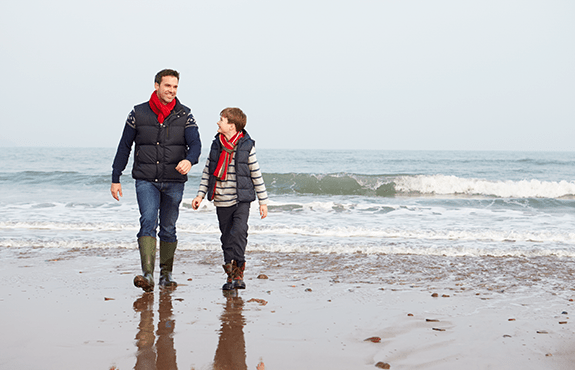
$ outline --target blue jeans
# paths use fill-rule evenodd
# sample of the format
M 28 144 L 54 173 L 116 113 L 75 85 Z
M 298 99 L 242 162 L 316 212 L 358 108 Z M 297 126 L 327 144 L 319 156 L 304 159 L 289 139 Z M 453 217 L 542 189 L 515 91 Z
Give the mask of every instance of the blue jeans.
M 183 197 L 184 183 L 172 182 L 162 182 L 156 183 L 144 180 L 136 180 L 135 184 L 136 188 L 136 192 L 140 213 L 140 230 L 136 237 L 150 236 L 156 238 L 156 234 L 159 220 L 160 230 L 158 234 L 160 240 L 167 242 L 176 242 L 176 224 L 179 214 L 179 206 Z

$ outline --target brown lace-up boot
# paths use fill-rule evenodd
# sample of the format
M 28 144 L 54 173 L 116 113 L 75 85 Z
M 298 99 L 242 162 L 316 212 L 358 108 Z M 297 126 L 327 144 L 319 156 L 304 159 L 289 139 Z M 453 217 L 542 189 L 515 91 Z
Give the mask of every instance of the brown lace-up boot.
M 233 286 L 233 264 L 231 263 L 227 263 L 223 265 L 222 266 L 224 270 L 227 275 L 227 279 L 225 284 L 222 286 L 222 290 L 230 290 L 234 289 Z
M 232 284 L 233 289 L 245 289 L 246 285 L 244 281 L 243 281 L 245 266 L 246 263 L 244 261 L 239 267 L 236 261 L 232 261 L 233 263 L 233 272 L 232 270 L 233 286 Z

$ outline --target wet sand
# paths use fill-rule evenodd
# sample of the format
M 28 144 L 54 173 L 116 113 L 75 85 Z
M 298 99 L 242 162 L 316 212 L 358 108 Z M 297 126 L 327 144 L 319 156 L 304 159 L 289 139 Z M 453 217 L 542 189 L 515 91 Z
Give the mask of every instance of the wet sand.
M 209 251 L 177 251 L 174 276 L 180 284 L 177 289 L 145 294 L 133 286 L 132 279 L 140 271 L 138 251 L 121 249 L 58 249 L 38 247 L 25 248 L 0 248 L 2 287 L 0 297 L 0 369 L 254 369 L 262 361 L 267 370 L 294 369 L 375 369 L 379 368 L 408 369 L 572 369 L 575 358 L 575 322 L 569 318 L 575 314 L 575 262 L 566 258 L 456 257 L 397 255 L 386 256 L 261 253 L 249 253 L 246 274 L 247 290 L 225 296 L 220 289 L 224 281 L 220 253 Z M 258 279 L 264 273 L 269 279 Z

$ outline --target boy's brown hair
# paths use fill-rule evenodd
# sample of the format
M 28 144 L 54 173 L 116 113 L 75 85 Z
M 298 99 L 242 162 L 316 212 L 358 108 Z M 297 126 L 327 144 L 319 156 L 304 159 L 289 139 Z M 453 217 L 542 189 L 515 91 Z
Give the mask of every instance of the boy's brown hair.
M 241 132 L 245 127 L 247 123 L 247 117 L 241 109 L 237 108 L 226 108 L 221 111 L 220 116 L 226 118 L 227 118 L 228 122 L 234 124 L 237 132 Z

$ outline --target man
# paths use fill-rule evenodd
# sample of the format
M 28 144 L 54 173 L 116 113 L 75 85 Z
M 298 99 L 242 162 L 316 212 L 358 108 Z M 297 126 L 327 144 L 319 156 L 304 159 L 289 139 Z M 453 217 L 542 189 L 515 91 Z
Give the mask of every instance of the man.
M 161 287 L 176 287 L 177 283 L 172 278 L 173 258 L 177 247 L 176 224 L 187 175 L 193 165 L 197 164 L 201 150 L 201 144 L 197 125 L 190 109 L 180 103 L 176 96 L 179 80 L 179 74 L 176 70 L 164 69 L 156 74 L 153 92 L 149 101 L 135 106 L 128 116 L 113 164 L 111 192 L 116 201 L 123 196 L 120 177 L 127 164 L 133 143 L 135 142 L 135 152 L 132 176 L 135 180 L 136 192 L 140 213 L 140 229 L 137 235 L 143 274 L 135 277 L 133 284 L 147 292 L 153 291 L 154 287 L 153 275 L 156 255 L 156 235 L 159 219 L 160 259 L 160 276 L 159 283 Z

